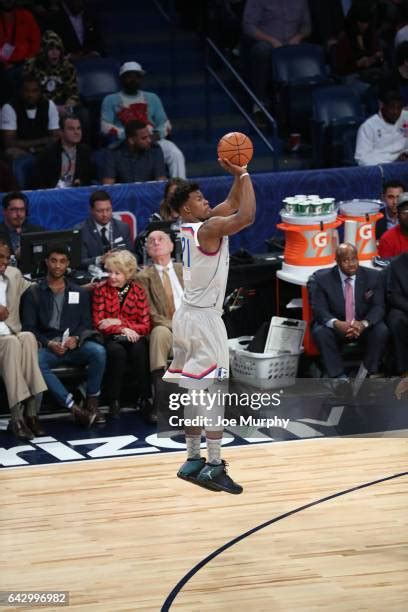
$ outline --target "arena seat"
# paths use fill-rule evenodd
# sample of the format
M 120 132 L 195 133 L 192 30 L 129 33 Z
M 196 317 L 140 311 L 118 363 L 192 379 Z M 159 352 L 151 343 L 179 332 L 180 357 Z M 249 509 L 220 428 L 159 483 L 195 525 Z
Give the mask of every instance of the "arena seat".
M 334 167 L 355 165 L 354 156 L 355 144 L 358 128 L 364 120 L 364 109 L 358 97 L 349 87 L 341 85 L 317 88 L 312 94 L 312 139 L 313 163 L 315 167 L 334 166 Z

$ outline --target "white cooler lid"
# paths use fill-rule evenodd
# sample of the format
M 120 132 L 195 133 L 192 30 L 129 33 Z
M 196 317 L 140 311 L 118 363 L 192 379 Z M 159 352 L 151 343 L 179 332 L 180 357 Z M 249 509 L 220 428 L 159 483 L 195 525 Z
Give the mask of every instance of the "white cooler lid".
M 280 215 L 283 221 L 289 224 L 298 225 L 317 225 L 321 222 L 326 223 L 331 223 L 335 221 L 337 217 L 337 212 L 335 211 L 329 213 L 317 215 L 297 215 L 292 213 L 288 213 L 285 209 L 280 210 Z
M 378 213 L 380 209 L 384 207 L 384 203 L 378 200 L 360 199 L 355 199 L 351 200 L 338 202 L 339 210 L 340 213 L 347 216 L 356 216 L 354 217 L 363 216 L 366 214 L 374 214 Z

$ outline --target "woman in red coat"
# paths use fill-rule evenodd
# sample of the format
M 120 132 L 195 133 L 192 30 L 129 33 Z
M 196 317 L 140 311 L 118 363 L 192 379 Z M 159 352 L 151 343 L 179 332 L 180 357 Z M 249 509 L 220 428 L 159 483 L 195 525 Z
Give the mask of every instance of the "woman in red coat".
M 133 280 L 137 269 L 136 258 L 128 251 L 124 250 L 111 253 L 106 256 L 104 265 L 109 275 L 108 279 L 98 284 L 94 289 L 92 303 L 93 324 L 105 337 L 105 345 L 107 353 L 107 386 L 111 416 L 118 417 L 120 410 L 120 393 L 127 362 L 131 365 L 132 371 L 138 383 L 139 395 L 142 401 L 142 413 L 150 422 L 154 421 L 149 400 L 151 393 L 148 346 L 147 337 L 151 328 L 149 305 L 144 290 Z

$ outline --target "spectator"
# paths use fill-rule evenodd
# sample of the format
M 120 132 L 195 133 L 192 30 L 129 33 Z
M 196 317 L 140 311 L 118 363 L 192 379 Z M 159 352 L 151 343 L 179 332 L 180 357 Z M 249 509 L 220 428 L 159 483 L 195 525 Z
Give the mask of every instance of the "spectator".
M 81 224 L 76 227 L 81 230 L 82 248 L 82 257 L 81 268 L 86 269 L 91 265 L 102 266 L 107 253 L 110 253 L 114 249 L 123 249 L 132 250 L 130 232 L 129 226 L 125 223 L 113 218 L 113 212 L 111 199 L 109 195 L 106 191 L 99 190 L 92 193 L 90 197 L 90 216 Z
M 311 16 L 312 28 L 312 41 L 329 48 L 336 43 L 344 24 L 344 19 L 346 14 L 342 0 L 333 0 L 323 3 L 319 0 L 309 0 L 309 8 Z
M 307 0 L 288 0 L 284 2 L 277 0 L 247 0 L 243 16 L 243 31 L 250 45 L 250 67 L 254 92 L 265 107 L 269 104 L 268 88 L 271 72 L 271 54 L 273 49 L 285 45 L 293 45 L 301 43 L 310 35 L 311 29 L 310 17 Z M 263 115 L 258 107 L 254 106 L 253 111 L 260 127 L 264 127 L 263 121 Z
M 39 52 L 41 37 L 41 33 L 36 21 L 31 12 L 25 9 L 16 7 L 16 0 L 0 0 L 0 63 L 6 68 L 16 65 L 31 57 L 35 56 Z
M 47 145 L 53 143 L 59 134 L 59 123 L 58 110 L 52 101 L 46 99 L 42 96 L 39 81 L 33 75 L 27 75 L 23 79 L 20 95 L 13 100 L 3 106 L 1 114 L 1 129 L 8 158 L 13 161 L 13 171 L 20 186 L 25 189 L 29 185 L 35 160 L 34 156 Z
M 0 370 L 6 389 L 11 416 L 9 429 L 16 437 L 24 439 L 31 439 L 45 434 L 37 418 L 37 396 L 47 388 L 38 365 L 38 352 L 36 338 L 29 332 L 22 332 L 19 311 L 21 297 L 25 290 L 30 286 L 30 282 L 23 279 L 19 270 L 9 265 L 10 259 L 10 251 L 8 245 L 0 239 Z
M 161 220 L 168 221 L 177 221 L 179 217 L 178 213 L 172 209 L 169 202 L 170 202 L 171 197 L 178 186 L 184 185 L 185 180 L 178 177 L 175 177 L 168 180 L 165 187 L 164 193 L 164 197 L 160 204 L 159 213 Z
M 54 13 L 49 21 L 49 28 L 57 33 L 61 38 L 66 53 L 68 58 L 74 61 L 85 57 L 103 55 L 105 53 L 102 35 L 98 25 L 96 15 L 94 15 L 88 7 L 85 0 L 66 0 L 61 3 L 60 10 Z
M 152 141 L 152 137 L 147 124 L 137 120 L 131 120 L 125 125 L 126 140 L 115 151 L 107 151 L 107 155 L 105 159 L 105 168 L 102 183 L 105 184 L 141 182 L 166 179 L 165 165 L 162 150 L 159 146 Z
M 90 148 L 86 145 L 81 143 L 82 134 L 81 120 L 73 115 L 65 115 L 60 118 L 60 141 L 51 144 L 38 155 L 34 172 L 36 188 L 45 188 L 81 186 L 90 185 L 93 173 Z
M 381 95 L 379 112 L 365 121 L 358 130 L 355 153 L 355 159 L 358 165 L 364 166 L 387 163 L 398 161 L 406 161 L 408 157 L 408 111 L 404 110 L 401 97 L 399 91 L 387 91 Z
M 21 234 L 31 232 L 39 232 L 45 230 L 41 226 L 32 224 L 27 221 L 29 200 L 26 195 L 20 192 L 10 192 L 4 196 L 2 201 L 4 220 L 0 225 L 0 238 L 6 242 L 12 255 L 19 261 L 21 252 Z
M 384 184 L 383 189 L 382 199 L 385 204 L 383 211 L 383 218 L 376 222 L 376 236 L 378 240 L 385 231 L 393 227 L 398 224 L 397 204 L 398 198 L 405 190 L 404 184 L 399 181 L 389 181 Z
M 354 3 L 346 17 L 344 29 L 340 35 L 334 51 L 333 59 L 335 72 L 342 76 L 344 83 L 352 87 L 360 97 L 369 89 L 370 85 L 376 84 L 386 77 L 387 71 L 384 65 L 384 56 L 375 32 L 373 15 L 367 3 Z
M 173 347 L 172 322 L 173 314 L 180 305 L 183 293 L 183 271 L 182 264 L 172 262 L 172 253 L 174 249 L 174 245 L 169 235 L 163 231 L 155 230 L 148 235 L 146 242 L 147 252 L 152 261 L 151 265 L 145 267 L 137 276 L 137 280 L 144 288 L 148 297 L 153 328 L 150 335 L 149 348 L 150 371 L 155 392 L 155 413 L 157 414 L 159 404 L 160 386 Z
M 72 412 L 73 417 L 83 425 L 90 427 L 95 421 L 98 425 L 106 420 L 98 409 L 98 398 L 105 367 L 106 355 L 104 347 L 92 340 L 93 336 L 90 332 L 92 325 L 88 291 L 64 277 L 69 265 L 69 254 L 66 248 L 55 245 L 51 247 L 46 257 L 47 277 L 36 286 L 31 287 L 25 294 L 22 304 L 23 329 L 33 333 L 41 347 L 39 351 L 39 360 L 40 368 L 49 390 L 59 404 Z M 73 397 L 54 373 L 52 368 L 75 365 L 86 366 L 87 393 L 86 408 L 81 408 L 74 403 Z
M 53 31 L 47 29 L 42 38 L 41 51 L 36 57 L 28 60 L 24 66 L 23 75 L 29 74 L 35 76 L 41 84 L 42 93 L 47 100 L 52 100 L 57 107 L 60 114 L 70 112 L 75 107 L 79 106 L 79 94 L 76 69 L 72 63 L 64 57 L 64 48 L 60 37 Z
M 381 236 L 378 249 L 381 258 L 395 257 L 403 253 L 408 251 L 408 193 L 404 192 L 399 197 L 397 203 L 397 216 L 398 222 L 395 226 L 388 230 Z
M 396 48 L 395 55 L 396 60 L 395 65 L 388 82 L 384 83 L 384 87 L 394 90 L 398 90 L 400 93 L 405 107 L 408 102 L 408 41 L 402 43 Z
M 405 252 L 390 262 L 390 290 L 388 299 L 391 309 L 387 317 L 387 321 L 391 336 L 394 352 L 396 373 L 404 377 L 408 377 L 408 352 L 407 348 L 408 344 L 408 252 Z
M 364 356 L 363 363 L 369 374 L 377 374 L 388 338 L 388 331 L 383 319 L 385 313 L 384 306 L 384 292 L 379 272 L 359 266 L 357 251 L 353 245 L 344 242 L 336 250 L 336 267 L 316 271 L 311 278 L 311 301 L 313 317 L 312 334 L 321 355 L 324 367 L 329 377 L 345 379 L 346 375 L 340 350 L 342 345 L 352 342 L 364 345 Z
M 108 254 L 105 259 L 105 266 L 109 274 L 108 279 L 96 286 L 93 292 L 93 321 L 95 328 L 104 334 L 107 354 L 107 372 L 106 385 L 109 398 L 110 412 L 111 416 L 115 417 L 119 416 L 120 408 L 120 394 L 127 362 L 131 365 L 132 376 L 137 380 L 139 393 L 142 403 L 142 415 L 150 422 L 157 422 L 151 411 L 151 406 L 148 400 L 151 395 L 149 369 L 147 336 L 151 328 L 149 308 L 145 293 L 141 286 L 134 280 L 137 267 L 136 259 L 133 254 L 126 250 Z
M 3 193 L 11 191 L 15 191 L 19 189 L 17 181 L 11 171 L 8 164 L 0 160 L 0 193 Z
M 140 90 L 142 79 L 145 72 L 138 62 L 125 62 L 120 69 L 121 91 L 105 97 L 102 103 L 101 114 L 101 132 L 112 139 L 124 140 L 125 136 L 125 126 L 129 121 L 136 119 L 149 125 L 154 138 L 162 149 L 165 162 L 169 169 L 170 177 L 178 176 L 182 178 L 186 176 L 184 156 L 175 144 L 166 138 L 171 133 L 171 126 L 159 97 L 154 93 Z

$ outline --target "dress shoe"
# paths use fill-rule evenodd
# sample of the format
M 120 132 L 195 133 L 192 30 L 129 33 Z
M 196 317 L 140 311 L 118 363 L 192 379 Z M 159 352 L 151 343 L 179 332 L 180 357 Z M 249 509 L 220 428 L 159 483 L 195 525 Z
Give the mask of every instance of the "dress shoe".
M 152 406 L 151 402 L 147 399 L 141 399 L 140 402 L 140 411 L 139 413 L 145 423 L 150 424 L 157 424 L 158 419 L 157 414 L 157 410 Z
M 120 417 L 120 412 L 121 410 L 120 403 L 118 400 L 114 400 L 110 402 L 109 412 L 109 416 L 116 419 Z
M 8 426 L 8 431 L 18 438 L 27 440 L 31 440 L 35 437 L 32 431 L 30 430 L 22 419 L 14 420 L 16 419 L 10 419 Z
M 106 419 L 104 415 L 99 411 L 98 406 L 98 397 L 94 396 L 90 396 L 92 397 L 87 397 L 86 404 L 86 411 L 91 414 L 95 415 L 94 422 L 98 425 L 102 425 L 106 423 Z
M 71 408 L 74 421 L 77 421 L 84 427 L 90 428 L 94 422 L 96 417 L 96 413 L 92 413 L 79 407 L 75 404 Z
M 45 430 L 43 429 L 39 420 L 36 416 L 25 416 L 25 421 L 29 429 L 33 432 L 35 436 L 43 436 L 47 435 Z

